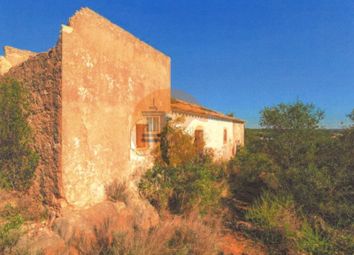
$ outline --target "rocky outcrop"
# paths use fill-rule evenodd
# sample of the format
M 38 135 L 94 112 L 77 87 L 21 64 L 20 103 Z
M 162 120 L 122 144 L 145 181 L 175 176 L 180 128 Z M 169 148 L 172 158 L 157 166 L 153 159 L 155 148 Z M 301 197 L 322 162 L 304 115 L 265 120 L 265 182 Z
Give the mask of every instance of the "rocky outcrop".
M 155 226 L 159 223 L 159 218 L 157 213 L 151 205 L 142 199 L 131 201 L 129 197 L 128 203 L 107 201 L 102 202 L 86 209 L 80 209 L 72 207 L 67 207 L 62 210 L 62 215 L 53 222 L 52 226 L 35 226 L 22 237 L 15 250 L 26 250 L 31 254 L 36 254 L 40 252 L 45 255 L 88 254 L 94 249 L 99 249 L 103 242 L 110 242 L 115 233 L 131 233 L 136 230 L 146 231 Z
M 24 62 L 30 58 L 31 57 L 36 55 L 37 53 L 31 51 L 19 49 L 9 46 L 5 46 L 4 49 L 5 58 L 9 61 L 12 66 L 13 67 L 14 67 Z
M 2 75 L 6 73 L 12 66 L 10 62 L 3 56 L 0 56 L 0 75 Z
M 52 255 L 76 254 L 68 251 L 71 249 L 67 247 L 64 241 L 58 234 L 45 227 L 34 226 L 34 228 L 29 231 L 26 236 L 22 237 L 14 250 L 16 254 L 26 254 L 35 255 L 39 254 Z
M 18 49 L 10 46 L 5 46 L 4 49 L 4 56 L 0 56 L 0 75 L 4 74 L 10 70 L 10 68 L 15 67 L 29 59 L 31 57 L 36 55 L 37 53 L 31 51 Z

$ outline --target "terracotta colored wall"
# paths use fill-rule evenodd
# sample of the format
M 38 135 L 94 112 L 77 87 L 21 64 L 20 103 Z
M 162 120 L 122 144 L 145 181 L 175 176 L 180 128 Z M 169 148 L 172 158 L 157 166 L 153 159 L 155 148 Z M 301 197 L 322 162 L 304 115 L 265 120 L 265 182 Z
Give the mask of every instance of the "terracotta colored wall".
M 63 51 L 62 68 L 62 139 L 63 145 L 62 154 L 63 187 L 64 195 L 69 203 L 82 207 L 97 203 L 105 198 L 104 186 L 115 178 L 123 179 L 133 175 L 135 170 L 132 163 L 135 159 L 131 157 L 131 136 L 137 121 L 142 118 L 141 112 L 149 110 L 154 101 L 158 110 L 168 112 L 170 108 L 170 59 L 166 56 L 139 40 L 127 32 L 88 9 L 82 9 L 71 18 L 68 27 L 63 27 L 62 42 Z
M 31 113 L 29 117 L 29 122 L 32 128 L 35 142 L 34 146 L 40 157 L 38 166 L 36 170 L 36 179 L 31 191 L 36 193 L 35 195 L 43 198 L 46 203 L 53 207 L 59 208 L 60 204 L 61 194 L 60 151 L 60 120 L 61 94 L 60 90 L 61 80 L 61 47 L 59 41 L 58 45 L 47 53 L 40 53 L 15 67 L 11 68 L 2 78 L 11 78 L 15 79 L 27 87 L 31 95 Z

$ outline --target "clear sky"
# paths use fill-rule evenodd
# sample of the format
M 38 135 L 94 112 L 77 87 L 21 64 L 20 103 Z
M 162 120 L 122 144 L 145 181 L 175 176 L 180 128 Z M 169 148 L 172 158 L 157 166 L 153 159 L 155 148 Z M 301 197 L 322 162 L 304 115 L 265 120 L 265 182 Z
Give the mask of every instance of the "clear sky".
M 236 116 L 245 119 L 250 127 L 257 126 L 260 110 L 267 106 L 271 106 L 283 102 L 293 102 L 299 99 L 305 102 L 311 102 L 325 111 L 326 117 L 322 126 L 331 127 L 340 127 L 340 122 L 346 119 L 345 115 L 354 108 L 354 1 L 350 0 L 178 0 L 45 0 L 0 0 L 0 46 L 8 45 L 35 51 L 46 51 L 56 43 L 61 24 L 66 24 L 69 17 L 79 8 L 86 6 L 94 10 L 171 57 L 172 61 L 172 87 L 193 95 L 199 103 L 225 113 L 234 112 Z

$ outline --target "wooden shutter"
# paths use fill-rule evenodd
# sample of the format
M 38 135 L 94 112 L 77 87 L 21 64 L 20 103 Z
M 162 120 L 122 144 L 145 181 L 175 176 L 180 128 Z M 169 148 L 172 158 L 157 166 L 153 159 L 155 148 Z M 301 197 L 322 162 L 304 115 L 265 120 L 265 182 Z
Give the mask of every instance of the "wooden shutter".
M 228 130 L 224 129 L 224 135 L 223 140 L 225 145 L 227 142 L 227 131 Z
M 203 143 L 204 141 L 203 134 L 203 130 L 195 130 L 195 144 L 198 145 Z
M 136 144 L 137 148 L 143 148 L 147 147 L 147 140 L 145 138 L 147 127 L 147 125 L 145 124 L 137 124 L 136 127 Z

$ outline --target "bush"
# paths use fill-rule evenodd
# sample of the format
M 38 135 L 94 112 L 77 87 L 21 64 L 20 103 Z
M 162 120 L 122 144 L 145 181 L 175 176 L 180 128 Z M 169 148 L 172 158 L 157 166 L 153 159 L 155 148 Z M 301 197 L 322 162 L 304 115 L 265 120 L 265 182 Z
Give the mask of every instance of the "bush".
M 119 201 L 126 203 L 127 203 L 128 194 L 127 193 L 127 186 L 126 182 L 119 182 L 118 180 L 114 180 L 112 183 L 107 186 L 106 187 L 106 194 L 110 200 L 114 202 Z
M 0 212 L 0 217 L 4 217 L 7 218 L 12 217 L 17 215 L 21 215 L 25 221 L 40 221 L 48 218 L 48 213 L 46 209 L 40 202 L 35 200 L 29 196 L 27 195 L 23 195 L 16 203 L 15 207 L 9 203 L 5 205 L 5 206 Z
M 217 242 L 218 230 L 206 224 L 198 217 L 192 217 L 187 219 L 176 218 L 162 222 L 159 226 L 147 232 L 143 231 L 136 231 L 129 233 L 120 232 L 115 234 L 110 251 L 106 254 L 119 255 L 123 255 L 127 254 L 132 255 L 154 255 L 158 254 L 181 255 L 187 255 L 191 254 L 196 255 L 208 255 L 219 254 L 216 246 Z
M 221 194 L 222 189 L 221 176 L 221 168 L 214 165 L 200 164 L 191 163 L 186 165 L 176 167 L 156 166 L 146 172 L 139 185 L 139 188 L 142 193 L 157 209 L 162 210 L 168 209 L 172 212 L 178 214 L 189 212 L 196 208 L 204 212 L 217 208 Z
M 9 251 L 14 246 L 15 246 L 21 235 L 20 228 L 24 222 L 22 217 L 18 214 L 17 215 L 13 215 L 7 218 L 7 222 L 4 224 L 0 226 L 0 254 L 5 254 L 5 251 Z
M 216 209 L 218 206 L 223 185 L 221 181 L 222 173 L 222 168 L 214 165 L 206 164 L 191 164 L 176 167 L 160 166 L 156 166 L 146 172 L 139 185 L 139 188 L 142 193 L 157 209 L 162 210 L 168 209 L 172 212 L 178 214 L 189 212 L 196 208 L 204 212 Z
M 314 228 L 305 220 L 302 224 L 301 228 L 299 231 L 297 235 L 296 242 L 297 249 L 300 251 L 307 252 L 305 253 L 316 255 L 322 255 L 329 254 L 327 255 L 333 254 L 333 248 L 330 246 L 332 245 L 329 239 L 326 239 L 323 234 L 321 234 L 319 230 Z
M 354 212 L 353 196 L 354 170 L 354 126 L 339 131 L 323 130 L 319 129 L 319 124 L 324 114 L 312 105 L 298 102 L 289 105 L 281 104 L 274 107 L 264 109 L 261 113 L 260 125 L 266 129 L 247 131 L 246 150 L 240 152 L 230 165 L 231 173 L 230 185 L 234 196 L 246 204 L 253 203 L 250 210 L 246 211 L 246 218 L 254 223 L 257 227 L 257 231 L 249 230 L 253 236 L 262 240 L 279 253 L 287 253 L 291 251 L 310 254 L 351 254 L 354 246 L 353 224 Z M 348 117 L 353 120 L 353 111 Z M 237 204 L 239 200 L 232 200 Z M 290 194 L 285 196 L 280 194 Z
M 183 118 L 178 118 L 174 120 L 168 120 L 166 125 L 161 133 L 161 140 L 160 145 L 157 149 L 156 154 L 156 163 L 159 165 L 166 165 L 174 167 L 179 166 L 186 164 L 193 163 L 199 163 L 210 162 L 212 155 L 212 151 L 204 149 L 204 141 L 200 141 L 196 144 L 194 137 L 187 132 L 180 124 L 183 120 Z
M 29 103 L 29 96 L 27 91 L 17 82 L 12 80 L 8 80 L 5 82 L 0 84 L 0 184 L 2 188 L 7 188 L 19 190 L 24 190 L 28 189 L 34 176 L 34 172 L 38 161 L 38 156 L 31 146 L 32 142 L 31 130 L 27 122 Z
M 219 225 L 212 222 L 206 222 L 201 217 L 196 214 L 192 214 L 188 218 L 182 217 L 171 217 L 160 222 L 160 224 L 148 230 L 141 229 L 137 227 L 126 231 L 120 231 L 113 234 L 110 230 L 111 220 L 107 219 L 100 225 L 93 228 L 95 235 L 93 239 L 85 235 L 74 235 L 67 243 L 66 251 L 70 251 L 73 248 L 77 250 L 79 254 L 96 255 L 182 255 L 186 254 L 203 255 L 217 255 L 217 240 L 220 230 Z
M 331 233 L 321 228 L 315 224 L 311 224 L 303 214 L 299 210 L 295 210 L 295 204 L 292 198 L 288 196 L 277 195 L 266 193 L 246 212 L 246 218 L 256 224 L 260 229 L 251 234 L 265 242 L 275 252 L 293 251 L 302 252 L 306 254 L 320 255 L 343 254 L 347 254 L 348 247 L 352 247 L 348 240 L 342 240 L 342 246 L 338 248 L 339 240 L 335 240 L 335 236 Z
M 139 187 L 142 194 L 159 210 L 169 210 L 173 213 L 178 214 L 189 212 L 195 209 L 205 212 L 217 208 L 223 186 L 222 178 L 224 167 L 212 163 L 211 156 L 211 152 L 204 149 L 204 144 L 194 144 L 194 138 L 190 135 L 178 124 L 182 120 L 176 119 L 168 122 L 161 135 L 161 142 L 156 154 L 156 163 L 154 167 L 146 172 L 140 182 Z
M 230 176 L 229 183 L 234 196 L 245 201 L 251 202 L 252 201 L 260 196 L 264 190 L 274 190 L 278 188 L 278 181 L 276 175 L 278 171 L 277 167 L 267 155 L 263 153 L 251 153 L 245 149 L 241 149 L 234 160 L 230 161 L 229 166 L 231 174 Z

